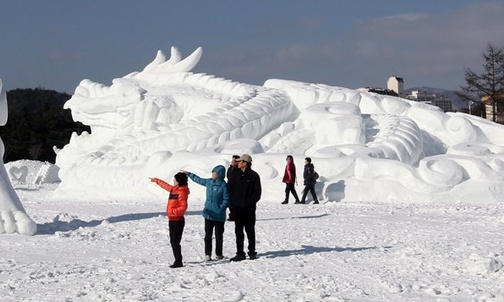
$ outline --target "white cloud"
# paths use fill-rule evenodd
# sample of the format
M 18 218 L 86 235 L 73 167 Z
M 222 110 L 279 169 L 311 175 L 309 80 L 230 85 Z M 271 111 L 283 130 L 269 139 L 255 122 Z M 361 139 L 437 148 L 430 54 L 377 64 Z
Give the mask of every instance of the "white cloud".
M 280 77 L 355 87 L 364 86 L 383 86 L 389 74 L 398 74 L 405 78 L 407 83 L 414 86 L 433 85 L 440 88 L 455 89 L 464 84 L 463 75 L 464 68 L 476 68 L 481 65 L 482 55 L 488 41 L 500 46 L 504 41 L 504 21 L 501 17 L 504 13 L 504 3 L 493 2 L 484 4 L 466 6 L 456 10 L 437 13 L 408 13 L 387 16 L 369 20 L 362 20 L 348 28 L 335 28 L 339 23 L 310 18 L 288 22 L 284 20 L 269 20 L 266 26 L 278 29 L 281 33 L 271 38 L 271 43 L 263 41 L 264 45 L 258 45 L 254 47 L 234 46 L 229 49 L 219 49 L 209 63 L 217 67 L 219 75 L 237 79 L 241 81 L 259 83 L 271 77 Z M 290 34 L 295 26 L 298 39 L 283 36 Z

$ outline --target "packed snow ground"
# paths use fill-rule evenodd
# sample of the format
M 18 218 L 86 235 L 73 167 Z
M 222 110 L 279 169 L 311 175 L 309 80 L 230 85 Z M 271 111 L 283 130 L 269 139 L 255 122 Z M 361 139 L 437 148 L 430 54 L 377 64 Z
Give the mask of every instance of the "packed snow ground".
M 227 260 L 204 263 L 204 223 L 201 214 L 203 199 L 195 193 L 190 196 L 182 245 L 185 267 L 173 270 L 168 267 L 173 261 L 165 213 L 166 198 L 158 198 L 96 199 L 91 196 L 83 196 L 78 199 L 58 199 L 52 194 L 57 184 L 32 184 L 33 176 L 28 175 L 25 183 L 12 183 L 28 214 L 39 224 L 36 236 L 3 235 L 0 250 L 0 295 L 3 301 L 504 301 L 504 237 L 502 232 L 504 224 L 504 203 L 448 203 L 444 204 L 396 202 L 390 203 L 358 202 L 333 202 L 317 205 L 281 205 L 280 201 L 264 196 L 258 205 L 256 230 L 259 259 L 234 263 Z M 224 242 L 224 254 L 228 258 L 235 254 L 234 224 L 227 221 Z M 36 167 L 30 166 L 29 171 L 37 171 Z

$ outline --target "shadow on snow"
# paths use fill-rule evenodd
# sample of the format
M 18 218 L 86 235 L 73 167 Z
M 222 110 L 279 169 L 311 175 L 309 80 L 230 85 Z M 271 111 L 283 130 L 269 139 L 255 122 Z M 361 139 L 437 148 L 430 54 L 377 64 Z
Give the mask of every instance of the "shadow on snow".
M 293 216 L 278 218 L 273 218 L 261 219 L 257 219 L 257 221 L 262 221 L 277 220 L 294 219 L 313 219 L 320 218 L 331 215 L 329 214 L 322 214 L 318 215 L 306 216 L 301 216 L 291 217 Z
M 378 246 L 369 247 L 318 247 L 306 245 L 301 245 L 302 249 L 290 250 L 273 251 L 262 253 L 259 256 L 267 258 L 286 257 L 296 255 L 305 255 L 317 253 L 330 252 L 357 252 L 376 249 L 380 248 L 389 249 L 391 246 L 383 247 L 376 247 Z
M 78 219 L 73 219 L 70 221 L 63 221 L 55 220 L 55 221 L 37 225 L 37 235 L 52 235 L 58 232 L 64 232 L 76 230 L 82 227 L 95 227 L 102 224 L 105 220 L 109 223 L 114 223 L 147 219 L 149 219 L 161 216 L 167 217 L 165 212 L 153 212 L 151 213 L 133 213 L 116 216 L 114 216 L 99 220 L 86 221 Z M 188 211 L 185 215 L 201 215 L 203 211 Z

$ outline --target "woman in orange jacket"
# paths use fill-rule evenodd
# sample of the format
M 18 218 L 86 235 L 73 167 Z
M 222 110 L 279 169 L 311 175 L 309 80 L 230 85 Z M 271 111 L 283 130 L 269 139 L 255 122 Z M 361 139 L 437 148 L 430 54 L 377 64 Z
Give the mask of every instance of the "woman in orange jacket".
M 180 172 L 174 175 L 174 184 L 173 186 L 157 178 L 150 178 L 151 182 L 154 182 L 164 189 L 170 192 L 166 208 L 166 212 L 168 217 L 170 244 L 171 244 L 175 260 L 173 264 L 169 267 L 174 268 L 183 267 L 182 258 L 181 247 L 180 243 L 182 238 L 183 231 L 185 224 L 185 220 L 184 215 L 187 209 L 187 201 L 189 193 L 188 182 L 188 178 L 186 174 Z

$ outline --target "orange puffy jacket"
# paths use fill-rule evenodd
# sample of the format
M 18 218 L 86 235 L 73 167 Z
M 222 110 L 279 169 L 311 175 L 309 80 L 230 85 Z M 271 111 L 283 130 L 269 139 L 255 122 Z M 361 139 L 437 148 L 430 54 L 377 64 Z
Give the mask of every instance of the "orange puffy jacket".
M 175 221 L 184 220 L 184 215 L 188 207 L 187 203 L 189 192 L 188 186 L 173 186 L 158 178 L 154 178 L 153 181 L 158 185 L 166 190 L 170 192 L 169 197 L 166 208 L 166 212 L 169 220 Z

